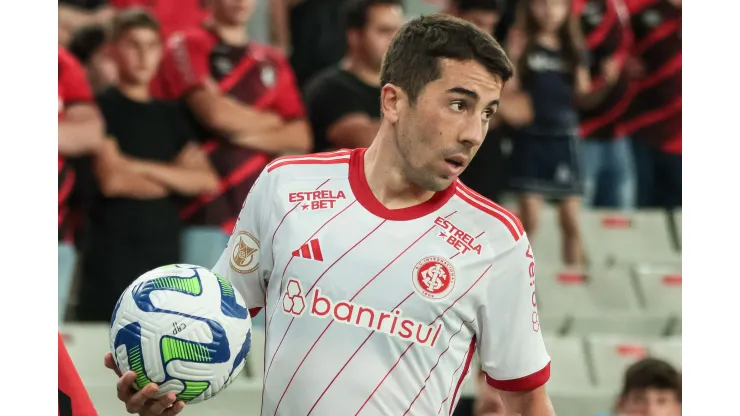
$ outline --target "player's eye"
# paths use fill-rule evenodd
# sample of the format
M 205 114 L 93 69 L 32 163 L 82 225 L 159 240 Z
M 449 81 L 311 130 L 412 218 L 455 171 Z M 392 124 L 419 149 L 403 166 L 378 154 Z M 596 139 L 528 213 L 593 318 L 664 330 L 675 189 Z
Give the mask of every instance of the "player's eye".
M 465 110 L 465 106 L 464 102 L 460 101 L 455 101 L 450 104 L 450 108 L 454 111 L 457 112 L 462 112 Z
M 483 120 L 486 121 L 490 121 L 494 114 L 494 111 L 491 109 L 486 109 L 483 114 Z

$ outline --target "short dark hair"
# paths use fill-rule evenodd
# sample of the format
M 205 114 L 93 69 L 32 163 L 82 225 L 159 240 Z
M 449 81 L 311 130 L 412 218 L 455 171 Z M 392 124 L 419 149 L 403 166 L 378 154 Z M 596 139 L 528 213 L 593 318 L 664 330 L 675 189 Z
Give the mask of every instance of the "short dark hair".
M 347 0 L 343 2 L 341 13 L 341 20 L 345 30 L 356 29 L 363 29 L 367 23 L 369 12 L 372 6 L 379 5 L 395 5 L 403 7 L 403 0 Z
M 480 11 L 497 12 L 503 14 L 506 7 L 506 0 L 453 0 L 453 4 L 459 12 Z
M 133 7 L 134 8 L 129 8 L 117 13 L 112 22 L 111 39 L 114 41 L 118 39 L 130 30 L 143 28 L 153 30 L 158 33 L 160 32 L 160 25 L 157 19 L 151 14 L 143 8 Z
M 413 105 L 425 85 L 441 77 L 439 59 L 446 58 L 461 61 L 474 60 L 487 69 L 489 73 L 501 79 L 504 83 L 510 79 L 513 73 L 513 65 L 498 42 L 489 34 L 485 33 L 470 23 L 457 18 L 441 14 L 432 14 L 419 17 L 408 22 L 401 28 L 391 42 L 381 67 L 381 85 L 393 84 L 401 88 L 407 93 Z
M 626 371 L 621 396 L 625 397 L 634 391 L 652 388 L 662 390 L 670 390 L 675 393 L 679 402 L 681 402 L 682 394 L 682 380 L 681 373 L 673 366 L 667 362 L 656 358 L 645 358 L 631 365 Z
M 91 58 L 106 44 L 107 34 L 105 27 L 101 25 L 91 25 L 82 27 L 75 31 L 69 45 L 68 50 L 84 65 L 88 64 Z

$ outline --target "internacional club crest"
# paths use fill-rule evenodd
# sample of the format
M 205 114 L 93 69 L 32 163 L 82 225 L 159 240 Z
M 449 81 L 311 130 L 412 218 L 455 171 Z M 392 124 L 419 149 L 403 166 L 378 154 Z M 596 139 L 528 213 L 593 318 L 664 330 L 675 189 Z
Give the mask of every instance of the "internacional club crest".
M 257 269 L 259 264 L 259 240 L 247 231 L 240 231 L 236 236 L 230 258 L 230 265 L 232 269 L 238 273 L 245 274 L 251 273 Z
M 417 293 L 426 298 L 432 300 L 438 300 L 442 299 L 448 295 L 454 287 L 455 279 L 455 271 L 454 267 L 449 260 L 439 256 L 431 256 L 421 259 L 415 266 L 412 273 L 412 282 Z

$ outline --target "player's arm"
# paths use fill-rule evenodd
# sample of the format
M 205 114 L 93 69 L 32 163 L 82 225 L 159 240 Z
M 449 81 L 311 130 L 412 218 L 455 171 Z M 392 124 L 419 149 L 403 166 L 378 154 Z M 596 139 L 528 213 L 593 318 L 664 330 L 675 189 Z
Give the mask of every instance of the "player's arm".
M 228 137 L 237 137 L 245 135 L 264 133 L 282 127 L 284 123 L 280 117 L 274 113 L 262 111 L 242 103 L 222 93 L 215 81 L 207 77 L 200 86 L 196 87 L 185 96 L 187 104 L 199 120 L 212 129 L 218 131 Z
M 502 90 L 501 97 L 501 104 L 496 114 L 498 119 L 513 127 L 519 127 L 527 125 L 532 122 L 534 115 L 533 107 L 530 96 L 526 92 L 521 89 L 520 80 L 515 70 L 515 73 Z M 516 68 L 520 59 L 522 59 L 526 45 L 526 39 L 525 35 L 516 29 L 512 29 L 507 39 L 506 51 L 510 59 L 514 64 Z
M 346 114 L 328 127 L 327 134 L 328 139 L 338 148 L 365 148 L 371 145 L 380 127 L 380 120 L 371 119 L 368 115 L 360 113 Z
M 277 211 L 272 205 L 274 201 L 274 187 L 272 183 L 273 179 L 266 168 L 255 182 L 247 196 L 227 246 L 219 260 L 212 270 L 216 273 L 230 281 L 243 297 L 253 318 L 265 305 L 268 282 L 273 266 L 271 239 L 277 222 L 275 216 Z
M 79 102 L 71 105 L 65 109 L 64 118 L 58 122 L 58 152 L 66 156 L 80 156 L 96 152 L 102 144 L 103 138 L 104 124 L 102 118 L 96 105 L 91 102 Z
M 132 172 L 162 185 L 171 191 L 183 195 L 197 195 L 203 193 L 215 192 L 219 185 L 219 179 L 206 154 L 200 146 L 193 142 L 189 142 L 180 152 L 173 162 L 167 163 L 133 158 L 129 158 L 127 168 Z
M 619 65 L 615 58 L 611 57 L 604 60 L 601 64 L 601 70 L 603 77 L 603 81 L 597 85 L 591 78 L 588 68 L 584 65 L 576 67 L 576 74 L 575 81 L 577 105 L 583 109 L 588 109 L 593 108 L 601 103 L 608 95 L 618 80 L 621 72 Z
M 105 196 L 111 198 L 118 197 L 138 199 L 153 199 L 165 197 L 168 193 L 167 187 L 130 170 L 128 160 L 122 155 L 114 139 L 106 139 L 96 155 L 94 162 L 94 170 L 101 193 Z
M 257 133 L 247 133 L 231 137 L 233 143 L 275 154 L 300 154 L 309 152 L 313 146 L 313 141 L 310 128 L 305 119 L 306 115 L 305 107 L 292 70 L 286 59 L 280 56 L 273 56 L 276 62 L 278 78 L 274 87 L 277 94 L 276 99 L 270 103 L 270 107 L 276 111 L 282 117 L 283 123 L 271 129 Z
M 544 388 L 550 374 L 550 358 L 546 351 L 540 330 L 535 294 L 535 264 L 531 247 L 525 233 L 517 242 L 493 259 L 495 266 L 491 268 L 483 289 L 483 298 L 477 314 L 477 341 L 481 365 L 487 384 L 498 391 L 508 414 L 519 414 L 523 416 L 552 416 L 554 412 Z
M 67 44 L 76 30 L 82 27 L 89 26 L 97 24 L 104 25 L 108 23 L 115 13 L 114 8 L 108 5 L 101 6 L 94 10 L 85 10 L 63 2 L 59 2 L 58 7 L 58 26 L 60 38 L 59 41 L 60 44 Z
M 277 128 L 260 133 L 252 134 L 247 134 L 232 138 L 231 142 L 241 146 L 257 149 L 265 152 L 277 154 L 296 153 L 306 153 L 311 150 L 312 143 L 310 129 L 305 120 L 296 120 L 288 122 Z
M 102 145 L 104 134 L 104 123 L 101 115 L 94 101 L 92 91 L 87 81 L 83 67 L 73 56 L 63 49 L 59 47 L 58 56 L 60 69 L 59 78 L 59 85 L 63 95 L 64 113 L 58 125 L 58 152 L 66 156 L 80 156 L 93 153 Z

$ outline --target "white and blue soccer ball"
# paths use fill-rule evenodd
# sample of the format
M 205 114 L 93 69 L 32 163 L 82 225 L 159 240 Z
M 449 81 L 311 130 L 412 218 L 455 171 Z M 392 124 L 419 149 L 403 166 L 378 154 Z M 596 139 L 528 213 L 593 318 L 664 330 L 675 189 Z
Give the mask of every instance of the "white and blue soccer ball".
M 246 303 L 229 281 L 203 267 L 184 264 L 175 264 L 161 267 L 148 272 L 138 278 L 123 292 L 113 312 L 110 327 L 110 343 L 113 356 L 122 373 L 133 369 L 137 374 L 135 388 L 140 389 L 152 381 L 159 385 L 159 396 L 173 391 L 179 400 L 192 404 L 209 399 L 228 386 L 238 375 L 243 368 L 251 345 L 251 321 Z

